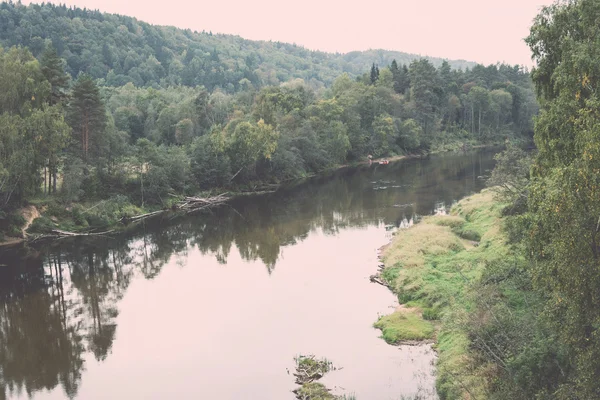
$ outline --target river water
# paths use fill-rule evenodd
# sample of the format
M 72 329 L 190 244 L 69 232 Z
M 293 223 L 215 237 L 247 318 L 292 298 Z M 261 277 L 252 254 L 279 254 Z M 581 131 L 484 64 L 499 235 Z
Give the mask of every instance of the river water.
M 338 394 L 355 394 L 358 400 L 386 400 L 415 397 L 435 399 L 434 376 L 435 355 L 430 346 L 389 346 L 380 337 L 380 332 L 372 327 L 378 315 L 392 312 L 398 301 L 386 288 L 369 282 L 369 276 L 377 271 L 377 249 L 389 241 L 394 230 L 407 228 L 421 217 L 451 206 L 457 200 L 481 189 L 494 161 L 492 152 L 474 152 L 405 160 L 390 164 L 348 168 L 281 188 L 276 193 L 235 199 L 226 206 L 205 213 L 178 219 L 168 217 L 144 223 L 122 237 L 59 242 L 37 248 L 19 248 L 0 252 L 0 399 L 265 399 L 294 400 L 294 356 L 311 354 L 331 360 L 338 368 L 321 381 Z

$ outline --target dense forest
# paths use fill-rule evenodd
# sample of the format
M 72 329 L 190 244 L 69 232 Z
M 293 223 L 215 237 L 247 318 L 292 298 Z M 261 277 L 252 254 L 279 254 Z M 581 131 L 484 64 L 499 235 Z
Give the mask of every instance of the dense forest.
M 292 44 L 245 40 L 237 36 L 204 32 L 200 33 L 171 27 L 153 26 L 130 17 L 109 14 L 89 10 L 49 4 L 32 4 L 28 6 L 9 2 L 0 4 L 0 44 L 5 47 L 20 46 L 28 47 L 35 57 L 39 57 L 50 43 L 56 48 L 59 56 L 66 61 L 65 69 L 74 79 L 83 71 L 95 79 L 103 79 L 107 86 L 121 86 L 130 82 L 139 87 L 166 87 L 175 85 L 196 86 L 202 85 L 209 91 L 219 88 L 226 93 L 233 93 L 250 84 L 256 87 L 278 84 L 296 78 L 304 79 L 313 89 L 329 85 L 345 71 L 354 77 L 363 73 L 374 62 L 380 65 L 389 65 L 394 58 L 399 64 L 407 64 L 420 57 L 413 54 L 380 50 L 334 54 L 308 50 Z M 475 63 L 462 61 L 449 61 L 453 68 L 473 68 Z M 436 68 L 443 63 L 441 58 L 429 58 Z
M 476 66 L 470 69 L 455 69 L 445 60 L 437 67 L 427 59 L 412 60 L 408 65 L 392 60 L 388 66 L 373 62 L 359 77 L 344 73 L 334 78 L 324 78 L 318 86 L 309 75 L 283 82 L 249 76 L 260 72 L 232 63 L 231 70 L 238 74 L 235 78 L 219 73 L 208 81 L 205 72 L 225 70 L 208 66 L 190 49 L 176 52 L 165 45 L 211 41 L 211 34 L 188 34 L 200 41 L 168 39 L 166 32 L 185 36 L 185 31 L 168 28 L 158 28 L 123 17 L 49 5 L 27 7 L 3 2 L 0 9 L 1 41 L 12 46 L 0 51 L 0 206 L 3 210 L 2 231 L 17 235 L 20 219 L 9 214 L 27 201 L 51 203 L 63 209 L 69 205 L 111 199 L 92 211 L 102 216 L 80 215 L 78 206 L 69 215 L 75 228 L 104 225 L 145 208 L 169 207 L 174 194 L 191 194 L 219 187 L 250 190 L 315 173 L 342 164 L 367 160 L 368 155 L 375 157 L 419 153 L 481 143 L 502 143 L 508 139 L 529 140 L 532 133 L 532 117 L 538 109 L 529 72 L 520 67 L 504 65 Z M 265 66 L 279 62 L 279 55 L 259 51 L 277 45 L 242 41 L 257 47 Z M 136 51 L 150 53 L 156 75 L 130 59 L 141 60 Z M 225 62 L 224 51 L 215 50 L 212 57 L 216 63 Z M 289 71 L 307 71 L 313 67 L 296 63 Z M 217 49 L 236 37 L 220 36 Z M 279 77 L 283 80 L 299 76 L 293 72 Z M 79 43 L 79 55 L 72 54 L 74 43 Z M 75 36 L 74 27 L 82 28 Z

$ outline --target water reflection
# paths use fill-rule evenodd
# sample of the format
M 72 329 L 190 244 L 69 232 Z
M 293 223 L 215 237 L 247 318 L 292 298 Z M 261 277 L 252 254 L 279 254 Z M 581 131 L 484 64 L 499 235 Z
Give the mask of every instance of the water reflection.
M 86 366 L 86 360 L 104 361 L 110 355 L 117 330 L 118 305 L 131 283 L 139 279 L 149 280 L 157 277 L 166 263 L 176 255 L 185 266 L 188 252 L 196 248 L 203 254 L 211 254 L 220 264 L 226 264 L 234 247 L 245 261 L 261 260 L 270 275 L 276 267 L 283 248 L 302 241 L 316 230 L 332 237 L 347 228 L 386 225 L 386 229 L 406 228 L 418 221 L 419 216 L 440 212 L 465 195 L 480 189 L 484 182 L 476 177 L 485 176 L 492 164 L 492 153 L 473 153 L 399 162 L 384 166 L 376 165 L 341 170 L 283 188 L 272 194 L 235 199 L 228 205 L 207 213 L 176 219 L 169 217 L 147 222 L 120 238 L 56 242 L 41 248 L 22 248 L 0 252 L 0 302 L 0 398 L 30 397 L 38 391 L 51 391 L 60 386 L 65 397 L 76 398 Z

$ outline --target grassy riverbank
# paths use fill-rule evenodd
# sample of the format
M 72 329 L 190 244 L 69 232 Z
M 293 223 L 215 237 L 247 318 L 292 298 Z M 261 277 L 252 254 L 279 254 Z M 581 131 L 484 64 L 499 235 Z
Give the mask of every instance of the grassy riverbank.
M 421 223 L 398 233 L 381 254 L 385 265 L 381 276 L 397 295 L 402 306 L 389 316 L 381 317 L 374 326 L 381 329 L 383 338 L 389 343 L 396 344 L 418 340 L 434 340 L 439 354 L 437 369 L 437 387 L 442 399 L 485 398 L 485 380 L 480 376 L 481 370 L 473 367 L 473 355 L 470 350 L 470 340 L 465 324 L 478 309 L 475 298 L 478 284 L 489 266 L 501 261 L 515 257 L 507 243 L 502 227 L 501 211 L 503 206 L 494 200 L 494 192 L 489 189 L 462 200 L 452 208 L 450 215 L 426 217 Z

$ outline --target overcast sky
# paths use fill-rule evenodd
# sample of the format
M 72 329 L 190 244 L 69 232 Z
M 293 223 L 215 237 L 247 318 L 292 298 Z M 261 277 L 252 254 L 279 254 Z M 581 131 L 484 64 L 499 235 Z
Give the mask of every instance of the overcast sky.
M 551 4 L 553 0 L 381 0 L 377 1 L 301 0 L 291 2 L 272 0 L 160 0 L 50 0 L 56 3 L 62 3 L 132 16 L 149 23 L 238 35 L 248 39 L 267 40 L 295 43 L 304 47 L 332 52 L 344 52 L 379 48 L 453 59 L 463 59 L 487 64 L 501 62 L 531 66 L 530 52 L 523 40 L 527 35 L 532 21 L 542 6 Z

